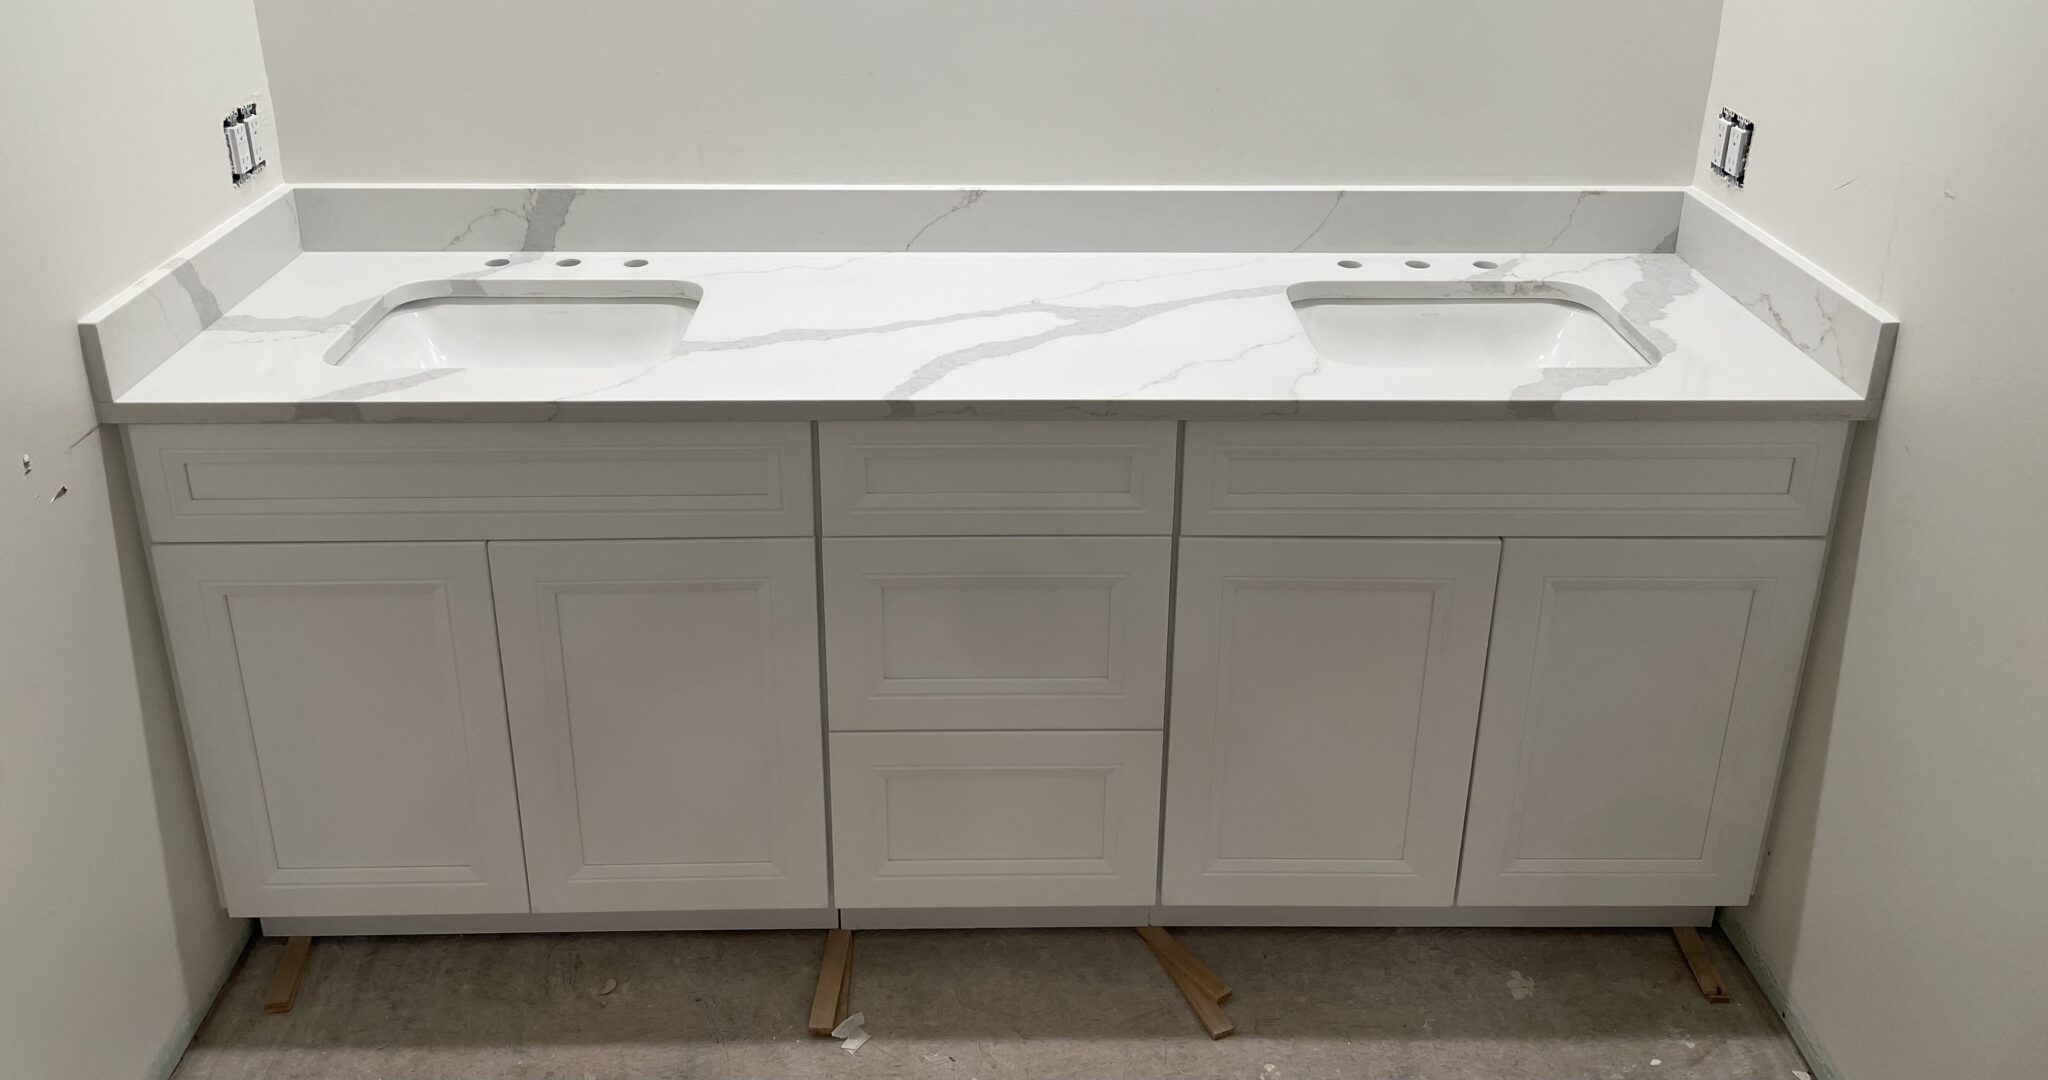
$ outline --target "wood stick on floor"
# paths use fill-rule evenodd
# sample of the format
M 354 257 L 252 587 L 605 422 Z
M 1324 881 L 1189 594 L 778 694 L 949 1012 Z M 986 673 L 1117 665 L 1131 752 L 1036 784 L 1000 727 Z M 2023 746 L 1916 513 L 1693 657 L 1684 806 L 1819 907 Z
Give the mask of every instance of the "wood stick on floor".
M 828 932 L 808 1024 L 810 1035 L 827 1038 L 846 1016 L 850 997 L 852 930 L 834 929 Z
M 1700 990 L 1710 1003 L 1725 1004 L 1732 1000 L 1723 984 L 1704 941 L 1696 929 L 1688 926 L 1673 927 L 1673 934 L 1686 961 L 1691 969 Z
M 276 1014 L 288 1012 L 292 1009 L 298 989 L 306 969 L 312 941 L 311 936 L 292 936 L 288 941 L 275 969 L 264 999 L 265 1012 Z
M 1232 995 L 1231 989 L 1211 970 L 1174 938 L 1165 928 L 1153 926 L 1136 928 L 1162 962 L 1177 965 L 1216 1004 L 1226 1003 Z
M 1180 965 L 1174 954 L 1188 955 L 1163 930 L 1157 935 L 1145 933 L 1145 927 L 1140 933 L 1168 976 L 1182 993 L 1189 1006 L 1212 1040 L 1219 1040 L 1234 1034 L 1235 1026 L 1212 995 L 1212 990 L 1199 985 L 1187 970 Z M 1172 951 L 1162 948 L 1157 942 L 1162 936 Z M 1223 987 L 1222 991 L 1227 997 L 1228 989 Z

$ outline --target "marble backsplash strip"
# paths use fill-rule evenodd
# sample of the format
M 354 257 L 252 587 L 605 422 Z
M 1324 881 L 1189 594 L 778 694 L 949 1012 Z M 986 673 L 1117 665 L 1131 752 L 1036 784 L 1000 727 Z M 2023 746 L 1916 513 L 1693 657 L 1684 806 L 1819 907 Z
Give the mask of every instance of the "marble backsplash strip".
M 1356 252 L 1646 253 L 1674 251 L 1684 193 L 1681 189 L 1225 189 L 520 187 L 308 185 L 295 188 L 306 251 L 472 250 L 477 251 L 881 251 Z
M 92 390 L 99 401 L 112 402 L 300 254 L 300 227 L 293 190 L 281 186 L 227 221 L 126 290 L 85 316 L 80 323 L 81 344 Z
M 1770 328 L 1867 399 L 1881 397 L 1889 370 L 1898 324 L 1895 318 L 1725 207 L 1695 191 L 1686 193 L 1676 252 L 1698 272 L 1753 313 Z

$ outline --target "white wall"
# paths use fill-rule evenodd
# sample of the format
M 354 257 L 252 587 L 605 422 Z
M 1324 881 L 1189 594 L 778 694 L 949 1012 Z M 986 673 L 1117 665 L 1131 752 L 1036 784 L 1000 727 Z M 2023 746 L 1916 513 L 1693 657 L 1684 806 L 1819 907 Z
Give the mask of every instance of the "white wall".
M 1759 124 L 1748 188 L 1717 197 L 1899 315 L 1903 328 L 1883 417 L 1851 472 L 1868 494 L 1848 507 L 1757 903 L 1736 914 L 1841 1072 L 1854 1080 L 1938 1077 L 2033 1078 L 2048 1070 L 2048 666 L 2048 337 L 2040 317 L 2040 262 L 2048 253 L 2048 143 L 2038 109 L 2048 92 L 2039 46 L 2048 36 L 2048 7 L 2016 0 L 1729 0 L 1710 104 L 1741 110 Z
M 137 1078 L 163 1070 L 239 949 L 245 926 L 218 911 L 160 645 L 119 473 L 93 415 L 75 335 L 77 317 L 155 266 L 259 193 L 234 190 L 227 181 L 218 121 L 234 105 L 263 96 L 264 80 L 250 0 L 68 0 L 9 6 L 0 45 L 0 199 L 10 251 L 0 263 L 0 689 L 0 1078 Z
M 1677 184 L 1689 182 L 1696 120 L 1710 70 L 1720 0 L 582 0 L 260 0 L 263 40 L 294 182 L 1181 184 Z

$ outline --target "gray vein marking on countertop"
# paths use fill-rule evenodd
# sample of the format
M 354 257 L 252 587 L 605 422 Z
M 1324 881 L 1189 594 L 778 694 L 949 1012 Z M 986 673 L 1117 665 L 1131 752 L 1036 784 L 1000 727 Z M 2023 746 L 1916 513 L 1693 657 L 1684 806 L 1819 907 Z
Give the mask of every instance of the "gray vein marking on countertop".
M 1260 350 L 1285 344 L 1301 337 L 1301 333 L 1291 333 L 1280 338 L 1251 345 L 1230 356 L 1193 360 L 1176 366 L 1165 373 L 1133 388 L 1116 394 L 1114 398 L 1125 398 L 1133 396 L 1153 387 L 1172 382 L 1194 368 L 1211 365 L 1232 363 L 1243 360 Z
M 1289 250 L 1293 252 L 1301 252 L 1312 241 L 1325 230 L 1341 205 L 1347 193 L 1339 190 L 1321 219 L 1301 240 Z
M 1627 287 L 1621 313 L 1624 319 L 1639 328 L 1647 340 L 1658 350 L 1660 357 L 1668 356 L 1678 348 L 1677 343 L 1669 334 L 1656 324 L 1667 316 L 1669 308 L 1678 298 L 1698 291 L 1702 282 L 1691 268 L 1676 256 L 1649 256 L 1641 259 L 1642 278 Z
M 407 389 L 459 373 L 463 368 L 435 368 L 400 376 L 357 384 L 305 399 L 303 403 L 354 402 L 385 393 Z
M 1586 190 L 1580 192 L 1569 208 L 1564 222 L 1557 231 L 1546 243 L 1542 250 L 1546 252 L 1553 252 L 1557 250 L 1557 246 L 1573 226 L 1580 211 L 1588 200 L 1606 193 L 1595 190 Z
M 526 226 L 519 250 L 526 252 L 554 251 L 561 230 L 576 199 L 585 192 L 580 188 L 544 188 L 529 190 L 521 216 Z
M 222 309 L 218 299 L 211 289 L 201 280 L 197 267 L 189 260 L 178 262 L 169 269 L 169 276 L 189 297 L 202 329 L 222 318 Z
M 526 218 L 520 210 L 501 206 L 491 208 L 471 219 L 441 248 L 445 251 L 456 250 L 473 233 L 487 221 L 500 216 L 509 216 L 520 219 L 523 225 Z
M 1205 303 L 1283 295 L 1288 286 L 1275 285 L 1245 288 L 1142 305 L 1075 307 L 1038 300 L 986 315 L 1041 312 L 1066 320 L 1065 324 L 1019 338 L 978 343 L 937 356 L 923 364 L 904 381 L 884 395 L 888 399 L 909 398 L 927 389 L 952 373 L 977 362 L 1025 352 L 1055 340 L 1112 333 L 1161 315 Z
M 964 191 L 958 201 L 953 205 L 920 228 L 905 244 L 903 250 L 908 251 L 914 250 L 916 245 L 925 233 L 949 218 L 972 207 L 988 193 L 985 189 L 969 189 Z
M 227 315 L 217 320 L 209 329 L 220 331 L 255 332 L 278 331 L 307 331 L 318 332 L 339 328 L 351 324 L 381 302 L 381 297 L 352 301 L 343 307 L 322 315 L 277 316 Z
M 1553 367 L 1544 369 L 1537 379 L 1514 388 L 1509 395 L 1510 402 L 1555 402 L 1564 398 L 1566 392 L 1578 388 L 1608 385 L 1655 369 L 1651 367 Z
M 1750 300 L 1738 299 L 1738 303 L 1768 323 L 1786 340 L 1810 356 L 1840 378 L 1842 365 L 1835 317 L 1819 292 L 1807 295 L 1814 305 L 1821 324 L 1820 332 L 1811 342 L 1803 341 L 1777 306 L 1775 298 L 1767 291 Z M 1836 342 L 1834 349 L 1829 349 L 1831 340 Z
M 1228 272 L 1253 266 L 1265 261 L 1268 256 L 1258 256 L 1241 262 L 1212 266 L 1203 266 L 1190 269 L 1140 275 L 1098 282 L 1077 290 L 1045 298 L 1045 302 L 1056 303 L 1077 299 L 1118 285 L 1147 283 L 1179 277 Z

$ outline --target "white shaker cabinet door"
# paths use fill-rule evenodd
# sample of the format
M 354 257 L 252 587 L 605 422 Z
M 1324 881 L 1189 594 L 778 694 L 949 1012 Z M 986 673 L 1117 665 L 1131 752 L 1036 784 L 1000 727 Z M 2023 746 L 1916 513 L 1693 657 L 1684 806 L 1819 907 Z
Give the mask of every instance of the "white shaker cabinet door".
M 1801 663 L 1824 547 L 1820 540 L 1587 540 L 1508 540 L 1503 561 L 1458 898 L 1459 905 L 1740 905 L 1749 896 Z
M 491 545 L 531 889 L 535 911 L 715 910 L 828 906 L 814 555 L 810 539 L 503 543 Z
M 1452 903 L 1500 542 L 1495 540 L 1324 540 L 1186 539 L 1180 553 L 1162 895 L 1166 905 L 1433 906 Z
M 164 615 L 225 905 L 236 916 L 357 916 L 525 912 L 528 906 L 485 550 L 481 543 L 159 545 L 154 556 Z

